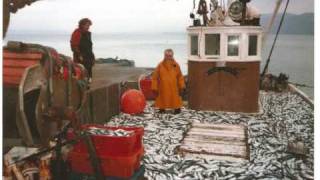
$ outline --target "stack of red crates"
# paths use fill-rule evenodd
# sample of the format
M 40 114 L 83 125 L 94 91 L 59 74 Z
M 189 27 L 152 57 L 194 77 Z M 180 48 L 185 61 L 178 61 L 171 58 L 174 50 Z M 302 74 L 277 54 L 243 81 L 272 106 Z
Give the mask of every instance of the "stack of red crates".
M 129 131 L 134 131 L 133 135 L 127 136 L 118 136 L 96 135 L 92 135 L 91 137 L 96 150 L 97 155 L 100 160 L 100 165 L 103 172 L 104 176 L 109 176 L 123 178 L 128 178 L 132 176 L 136 170 L 138 170 L 140 166 L 140 162 L 144 154 L 144 150 L 142 140 L 144 132 L 143 127 L 114 127 L 99 125 L 86 125 L 82 127 L 84 130 L 91 127 L 104 129 L 113 130 L 121 129 Z M 93 174 L 93 168 L 90 160 L 88 151 L 85 142 L 82 140 L 75 144 L 73 150 L 69 154 L 68 158 L 71 164 L 71 167 L 74 172 L 86 174 Z M 74 133 L 70 130 L 68 133 L 68 138 L 71 139 L 74 137 Z
M 146 99 L 149 100 L 154 100 L 156 99 L 156 95 L 152 90 L 151 88 L 152 84 L 152 74 L 145 76 L 144 77 L 140 79 L 139 84 L 140 85 L 140 89 L 143 93 Z

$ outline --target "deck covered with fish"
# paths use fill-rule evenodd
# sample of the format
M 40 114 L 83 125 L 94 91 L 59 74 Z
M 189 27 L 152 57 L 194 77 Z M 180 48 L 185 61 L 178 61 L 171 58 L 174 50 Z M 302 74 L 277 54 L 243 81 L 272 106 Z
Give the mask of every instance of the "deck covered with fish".
M 143 160 L 146 170 L 145 176 L 149 179 L 313 179 L 314 165 L 313 155 L 314 153 L 314 133 L 313 126 L 314 122 L 313 107 L 296 94 L 291 92 L 285 93 L 272 93 L 260 92 L 261 113 L 257 114 L 248 114 L 190 110 L 185 107 L 179 115 L 167 114 L 157 114 L 150 101 L 143 114 L 133 116 L 126 114 L 121 114 L 113 117 L 107 124 L 109 125 L 142 126 L 145 128 L 144 142 L 145 150 L 145 155 Z M 197 157 L 184 157 L 176 152 L 181 145 L 184 137 L 191 127 L 193 123 L 223 124 L 244 125 L 247 129 L 248 141 L 250 151 L 249 160 L 238 162 Z M 307 150 L 305 155 L 298 155 L 290 152 L 288 146 L 288 142 L 296 142 L 301 140 Z

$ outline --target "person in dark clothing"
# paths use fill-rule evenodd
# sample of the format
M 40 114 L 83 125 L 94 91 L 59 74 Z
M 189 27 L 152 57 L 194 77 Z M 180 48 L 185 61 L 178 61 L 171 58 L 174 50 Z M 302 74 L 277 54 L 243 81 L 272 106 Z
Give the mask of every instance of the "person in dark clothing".
M 79 21 L 78 28 L 73 31 L 70 42 L 71 46 L 71 50 L 73 51 L 73 58 L 76 63 L 81 63 L 86 69 L 88 73 L 88 78 L 89 76 L 88 82 L 91 83 L 92 79 L 92 68 L 95 62 L 95 57 L 92 48 L 91 31 L 90 33 L 89 29 L 92 24 L 91 20 L 87 18 L 84 18 Z

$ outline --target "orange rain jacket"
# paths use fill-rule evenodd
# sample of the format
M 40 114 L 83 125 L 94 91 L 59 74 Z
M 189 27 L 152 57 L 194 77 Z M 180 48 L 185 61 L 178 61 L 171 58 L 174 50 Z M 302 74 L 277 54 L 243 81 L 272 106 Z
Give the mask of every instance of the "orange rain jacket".
M 153 73 L 152 76 L 152 90 L 158 92 L 158 96 L 156 99 L 155 103 L 155 107 L 157 107 L 161 109 L 176 109 L 181 108 L 182 104 L 182 100 L 179 94 L 179 91 L 185 88 L 185 85 L 184 78 L 181 72 L 180 68 L 178 64 L 175 60 L 163 60 L 157 67 Z

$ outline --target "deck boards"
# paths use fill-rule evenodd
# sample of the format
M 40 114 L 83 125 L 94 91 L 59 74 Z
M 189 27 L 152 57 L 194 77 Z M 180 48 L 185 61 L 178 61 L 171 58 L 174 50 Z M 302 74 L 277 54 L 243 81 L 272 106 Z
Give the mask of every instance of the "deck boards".
M 125 81 L 133 81 L 131 80 L 137 81 L 140 76 L 141 75 L 145 73 L 151 71 L 144 68 L 130 67 L 115 65 L 117 64 L 96 64 L 93 68 L 93 76 L 91 86 L 90 84 L 92 90 L 101 88 L 109 85 L 115 83 L 117 83 Z
M 183 140 L 181 145 L 179 148 L 180 153 L 186 156 L 197 156 L 201 157 L 202 155 L 206 157 L 210 157 L 214 159 L 234 161 L 244 160 L 248 158 L 248 152 L 247 139 L 246 128 L 241 125 L 217 124 L 209 124 L 193 123 L 190 129 Z

